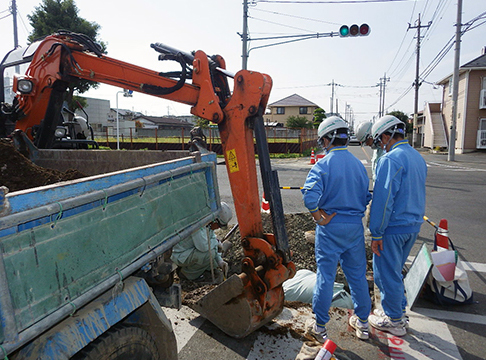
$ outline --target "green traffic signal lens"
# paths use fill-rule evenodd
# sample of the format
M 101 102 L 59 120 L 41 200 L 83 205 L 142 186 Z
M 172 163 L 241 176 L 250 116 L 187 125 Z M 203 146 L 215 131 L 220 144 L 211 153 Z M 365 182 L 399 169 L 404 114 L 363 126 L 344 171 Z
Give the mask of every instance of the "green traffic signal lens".
M 349 35 L 349 27 L 346 25 L 344 25 L 340 27 L 339 32 L 340 36 L 344 37 Z

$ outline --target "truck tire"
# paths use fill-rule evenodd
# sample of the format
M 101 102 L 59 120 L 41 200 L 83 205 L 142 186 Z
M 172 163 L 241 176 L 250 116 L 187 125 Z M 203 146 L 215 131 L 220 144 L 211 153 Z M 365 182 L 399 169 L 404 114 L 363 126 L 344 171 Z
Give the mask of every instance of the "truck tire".
M 73 357 L 72 360 L 131 360 L 135 359 L 140 360 L 161 360 L 155 342 L 148 332 L 138 327 L 132 326 L 115 326 L 97 339 Z

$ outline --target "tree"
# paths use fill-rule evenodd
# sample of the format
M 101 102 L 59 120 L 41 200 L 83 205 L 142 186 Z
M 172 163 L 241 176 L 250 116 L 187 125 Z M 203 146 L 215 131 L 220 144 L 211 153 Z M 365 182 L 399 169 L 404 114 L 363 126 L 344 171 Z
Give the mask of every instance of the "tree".
M 327 117 L 325 113 L 325 110 L 321 108 L 316 108 L 314 111 L 313 127 L 317 129 L 322 121 Z
M 196 117 L 195 122 L 195 126 L 202 128 L 209 128 L 209 120 L 198 117 Z
M 35 9 L 33 13 L 27 16 L 33 29 L 27 40 L 31 42 L 61 30 L 61 29 L 84 34 L 100 44 L 103 52 L 106 50 L 106 45 L 98 39 L 98 32 L 101 26 L 95 22 L 90 22 L 85 19 L 78 16 L 79 11 L 73 0 L 42 0 L 42 3 Z M 91 88 L 98 88 L 98 83 L 86 80 L 69 86 L 69 91 L 66 96 L 66 100 L 72 111 L 76 109 L 71 107 L 75 105 L 73 98 L 74 91 L 81 94 L 87 91 Z
M 409 123 L 409 116 L 403 112 L 401 111 L 395 110 L 393 111 L 388 113 L 387 115 L 392 115 L 396 117 L 400 120 L 406 124 L 406 132 L 407 134 L 411 134 L 413 130 L 413 125 L 410 121 Z
M 288 116 L 286 124 L 288 128 L 291 128 L 297 129 L 306 128 L 312 128 L 314 124 L 305 117 L 301 116 Z

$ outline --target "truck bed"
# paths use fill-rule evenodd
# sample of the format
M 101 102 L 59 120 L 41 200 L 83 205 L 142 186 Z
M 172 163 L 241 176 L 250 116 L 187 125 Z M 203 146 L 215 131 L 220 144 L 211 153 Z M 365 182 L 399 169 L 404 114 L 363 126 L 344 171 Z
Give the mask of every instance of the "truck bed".
M 0 197 L 0 315 L 3 320 L 0 330 L 0 342 L 6 348 L 25 341 L 69 315 L 167 250 L 182 239 L 214 219 L 219 210 L 219 194 L 216 178 L 216 154 L 210 153 L 198 158 L 191 156 L 84 178 L 73 181 L 10 193 Z

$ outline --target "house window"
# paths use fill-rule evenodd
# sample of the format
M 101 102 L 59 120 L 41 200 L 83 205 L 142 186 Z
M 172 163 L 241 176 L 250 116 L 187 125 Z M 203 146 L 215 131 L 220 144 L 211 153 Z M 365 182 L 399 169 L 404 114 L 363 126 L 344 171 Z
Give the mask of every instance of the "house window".
M 300 107 L 299 110 L 299 114 L 304 115 L 308 113 L 308 108 L 306 107 Z
M 451 96 L 452 96 L 453 85 L 453 81 L 452 77 L 451 77 L 448 84 L 448 95 Z
M 276 109 L 276 113 L 281 115 L 284 114 L 285 114 L 285 107 L 277 107 Z
M 482 109 L 486 109 L 486 77 L 483 77 L 481 83 L 482 83 L 482 87 L 480 91 L 480 99 L 479 108 Z

